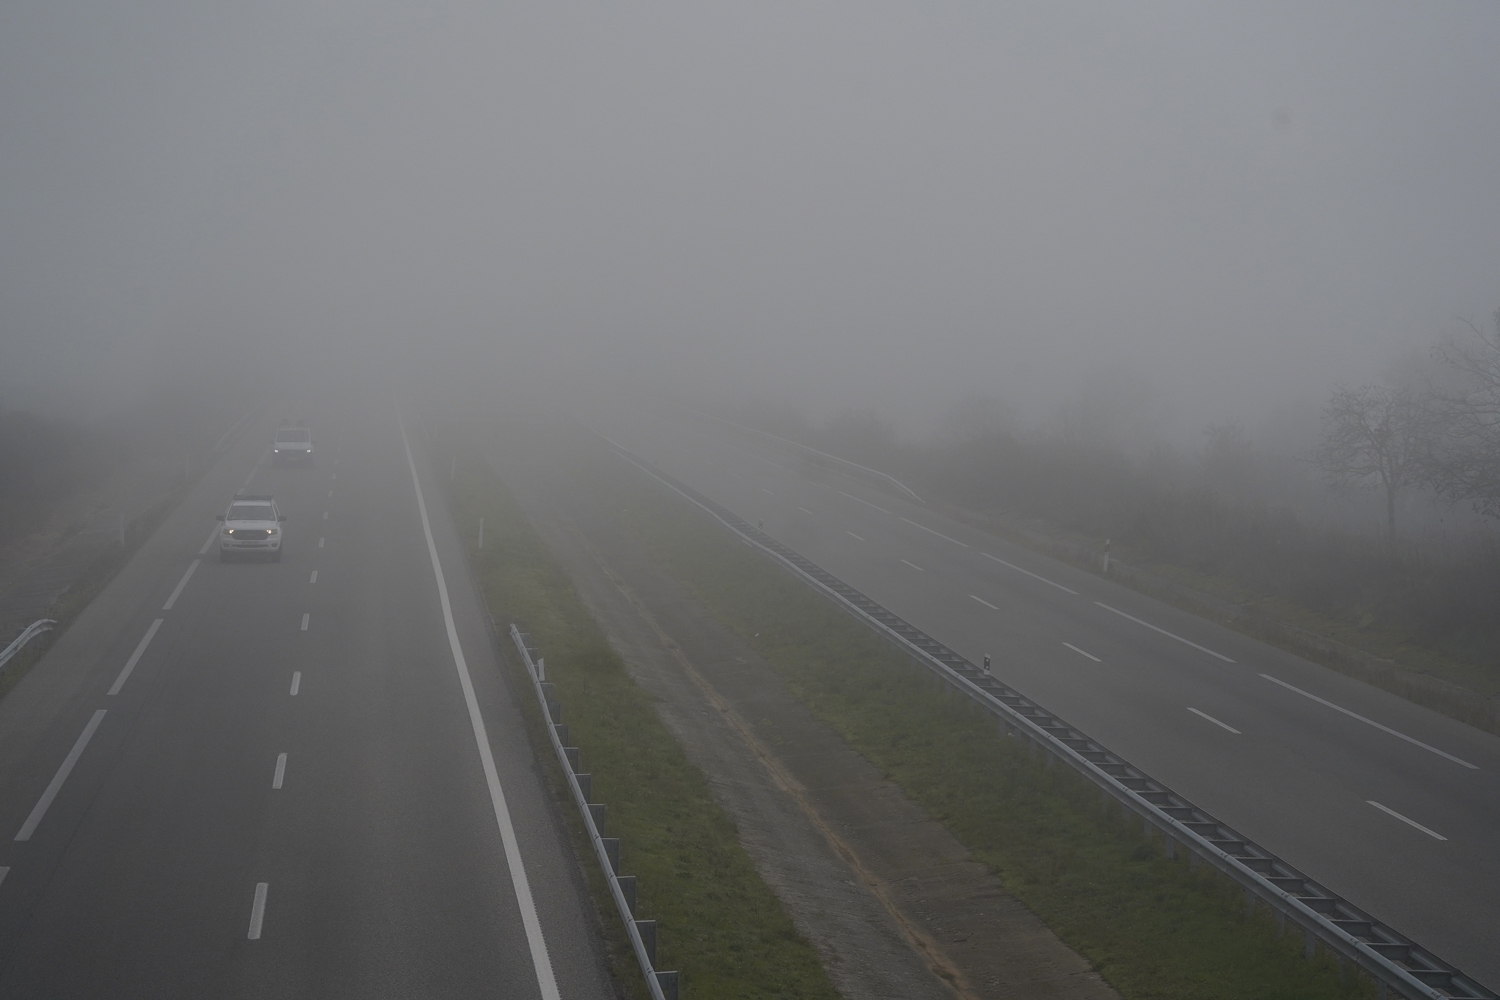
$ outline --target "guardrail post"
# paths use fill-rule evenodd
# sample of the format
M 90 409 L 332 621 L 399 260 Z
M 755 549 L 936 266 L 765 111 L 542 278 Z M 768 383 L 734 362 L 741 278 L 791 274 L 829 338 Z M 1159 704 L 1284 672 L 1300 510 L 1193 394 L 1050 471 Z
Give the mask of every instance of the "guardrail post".
M 678 978 L 680 974 L 676 971 L 657 971 L 656 975 L 658 983 L 666 1000 L 679 1000 Z
M 653 920 L 635 920 L 634 923 L 650 962 L 654 968 L 657 958 L 657 922 Z
M 579 772 L 580 766 L 580 752 L 578 747 L 564 747 L 563 752 L 567 759 L 569 766 L 569 770 L 575 774 Z
M 566 745 L 570 742 L 569 737 L 569 730 L 567 724 L 554 724 L 553 728 L 560 744 Z
M 628 908 L 632 917 L 636 908 L 637 876 L 630 876 L 616 875 L 615 879 L 627 903 Z
M 547 707 L 549 719 L 553 724 L 557 724 L 561 722 L 561 707 L 560 702 L 548 700 Z
M 586 800 L 591 797 L 591 779 L 592 777 L 590 773 L 575 773 L 574 777 L 578 784 L 581 793 Z
M 588 808 L 597 832 L 602 838 L 605 834 L 607 825 L 607 805 L 603 803 L 589 803 Z
M 601 837 L 601 842 L 604 848 L 611 867 L 611 874 L 618 873 L 620 866 L 620 838 Z

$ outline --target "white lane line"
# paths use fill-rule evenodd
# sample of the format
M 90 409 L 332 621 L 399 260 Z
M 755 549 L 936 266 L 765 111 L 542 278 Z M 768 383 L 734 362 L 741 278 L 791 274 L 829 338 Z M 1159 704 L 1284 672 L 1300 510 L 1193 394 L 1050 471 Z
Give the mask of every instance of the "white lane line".
M 543 1000 L 560 1000 L 560 996 L 510 814 L 498 776 L 486 730 L 456 629 L 444 574 L 434 541 L 419 479 L 402 421 L 398 412 L 398 424 L 415 491 L 426 542 L 435 577 L 452 656 L 459 676 L 506 858 Z
M 54 800 L 106 714 L 106 710 L 100 709 L 95 712 L 15 837 L 15 841 L 28 841 Z
M 331 480 L 336 480 L 337 476 L 337 473 L 332 473 L 330 477 Z
M 1216 652 L 1127 613 L 1097 601 L 1094 601 L 1096 605 L 1153 630 L 1215 657 L 1229 663 L 1236 663 L 1233 659 Z
M 291 684 L 290 691 L 290 696 L 296 696 L 299 692 L 302 673 L 299 671 L 294 671 Z
M 980 554 L 1007 567 L 1076 596 L 1078 592 L 991 554 L 986 552 L 981 552 Z
M 1188 706 L 1187 710 L 1192 713 L 1225 729 L 1237 735 L 1243 735 L 1240 731 L 1213 717 L 1195 708 Z
M 797 509 L 811 515 L 814 513 L 803 506 L 798 505 Z
M 216 523 L 202 547 L 197 551 L 200 556 L 206 554 L 209 549 L 212 545 L 222 529 L 220 525 Z
M 923 568 L 909 561 L 904 559 L 900 559 L 901 562 L 918 571 L 925 572 Z
M 112 697 L 119 692 L 131 674 L 152 639 L 163 622 L 163 619 L 155 619 L 149 627 L 144 636 L 128 660 L 107 694 Z
M 955 544 L 967 548 L 971 548 L 968 544 L 953 538 L 903 516 L 900 519 L 912 525 Z
M 1064 646 L 1077 653 L 1095 662 L 1102 662 L 1101 659 L 1067 642 L 1062 642 Z
M 1270 675 L 1262 673 L 1262 677 L 1285 688 L 1351 717 L 1470 769 L 1478 769 L 1478 765 L 1475 765 L 1407 735 L 1301 689 Z
M 1448 838 L 1378 802 L 1371 800 L 1366 800 L 1370 805 L 1440 841 L 1446 841 Z
M 202 559 L 195 559 L 190 565 L 177 585 L 163 606 L 162 610 L 171 610 L 175 602 L 178 598 L 192 575 L 200 563 Z
M 863 542 L 867 540 L 862 537 L 851 531 L 846 530 L 845 533 Z
M 258 940 L 261 936 L 268 890 L 268 883 L 261 882 L 256 884 L 248 934 L 248 940 Z
M 277 790 L 282 789 L 287 760 L 287 753 L 281 753 L 278 757 L 273 780 L 272 788 Z
M 330 489 L 327 494 L 330 499 L 333 495 L 333 491 L 334 490 Z
M 985 606 L 995 610 L 999 610 L 999 607 L 975 595 L 970 594 L 969 597 Z
M 325 538 L 320 536 L 318 543 L 319 549 L 324 547 Z
M 892 514 L 892 512 L 880 506 L 862 498 L 848 493 L 841 490 L 835 490 L 835 492 L 887 514 Z
M 326 521 L 329 517 L 329 512 L 325 510 L 322 515 L 322 519 Z
M 304 613 L 302 617 L 301 626 L 301 630 L 305 631 L 308 630 L 310 617 L 310 613 Z
M 310 584 L 315 584 L 317 580 L 318 574 L 318 570 L 311 571 Z
M 0 866 L 0 885 L 2 885 L 10 869 L 8 866 Z
M 777 494 L 772 491 L 763 487 L 760 487 L 761 491 L 773 496 Z

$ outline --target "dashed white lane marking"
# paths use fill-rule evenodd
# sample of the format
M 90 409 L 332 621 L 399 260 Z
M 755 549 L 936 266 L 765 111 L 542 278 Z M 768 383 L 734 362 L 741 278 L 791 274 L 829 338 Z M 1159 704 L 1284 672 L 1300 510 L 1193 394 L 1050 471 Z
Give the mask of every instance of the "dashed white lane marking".
M 1230 658 L 1129 614 L 1095 600 L 1095 604 L 1116 614 L 1215 657 L 1229 663 L 1237 662 Z
M 327 495 L 330 499 L 333 495 L 333 490 L 331 489 L 327 491 Z
M 300 671 L 294 671 L 292 678 L 290 690 L 290 695 L 295 697 L 298 693 L 300 688 L 300 683 L 302 675 Z
M 1078 592 L 991 554 L 986 552 L 981 552 L 980 554 L 1009 568 L 1071 594 L 1077 595 Z
M 848 493 L 841 490 L 836 490 L 839 494 L 873 508 L 887 514 L 892 514 L 892 512 L 880 506 L 862 498 Z
M 15 841 L 28 841 L 54 800 L 106 714 L 106 710 L 100 709 L 95 712 L 15 837 Z
M 325 510 L 322 515 L 322 519 L 326 521 L 329 517 L 329 512 Z
M 486 730 L 456 628 L 444 574 L 431 530 L 420 482 L 402 422 L 398 412 L 398 423 L 413 483 L 426 542 L 436 582 L 451 652 L 459 677 L 500 834 L 511 878 L 543 1000 L 561 1000 L 509 809 L 498 776 Z
M 222 530 L 221 526 L 216 523 L 214 528 L 203 545 L 198 551 L 199 556 L 206 554 Z
M 182 592 L 188 581 L 200 563 L 202 559 L 195 559 L 190 565 L 169 597 L 161 610 L 171 610 L 175 602 Z
M 861 541 L 866 541 L 866 539 L 862 537 L 851 531 L 846 530 L 845 533 Z
M 1243 735 L 1240 731 L 1213 717 L 1195 708 L 1188 706 L 1187 710 L 1192 713 L 1226 730 L 1237 735 Z
M 761 491 L 770 495 L 777 495 L 772 491 L 763 487 L 759 487 Z
M 272 788 L 278 790 L 282 788 L 284 779 L 288 753 L 281 753 L 278 757 L 273 780 Z
M 1371 800 L 1366 800 L 1368 804 L 1389 815 L 1440 841 L 1446 841 L 1448 838 L 1378 802 Z
M 1077 653 L 1095 662 L 1103 662 L 1100 658 L 1093 655 L 1067 642 L 1062 642 L 1064 646 Z
M 994 610 L 999 610 L 999 607 L 971 593 L 970 598 Z
M 1475 765 L 1407 735 L 1301 689 L 1270 675 L 1262 673 L 1262 677 L 1285 688 L 1408 742 L 1470 769 L 1478 769 L 1478 765 Z
M 116 680 L 107 692 L 108 696 L 114 696 L 119 692 L 129 677 L 162 623 L 164 619 L 155 619 L 149 627 L 144 636 L 128 660 Z
M 905 522 L 962 547 L 971 548 L 968 544 L 953 538 L 903 516 L 899 518 Z
M 315 584 L 317 580 L 318 574 L 318 570 L 311 571 L 310 584 Z
M 804 507 L 798 505 L 797 509 L 811 515 L 813 512 Z
M 320 537 L 318 543 L 319 549 L 324 547 L 325 538 Z
M 301 630 L 305 631 L 308 630 L 310 617 L 310 613 L 304 613 L 302 617 L 301 626 Z
M 922 572 L 926 572 L 923 568 L 903 558 L 899 560 L 905 564 L 912 568 Z
M 248 940 L 258 940 L 261 936 L 268 891 L 268 883 L 262 882 L 256 884 L 248 933 Z

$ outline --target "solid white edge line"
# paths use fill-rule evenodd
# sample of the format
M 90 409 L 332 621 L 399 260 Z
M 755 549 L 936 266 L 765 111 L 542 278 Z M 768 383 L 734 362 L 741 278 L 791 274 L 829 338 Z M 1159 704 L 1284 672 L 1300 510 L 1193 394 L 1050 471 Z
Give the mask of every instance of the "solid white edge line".
M 926 572 L 923 568 L 903 558 L 904 559 L 900 559 L 901 562 L 921 572 Z
M 845 533 L 863 542 L 868 540 L 858 535 L 853 532 L 846 529 Z
M 261 882 L 256 884 L 248 933 L 248 940 L 258 940 L 261 936 L 268 889 L 268 883 Z
M 435 578 L 452 655 L 460 680 L 506 858 L 543 1000 L 561 1000 L 509 810 L 506 802 L 469 672 L 456 629 L 444 574 L 434 540 L 417 471 L 404 427 L 398 412 L 398 424 L 416 495 L 420 517 Z
M 182 592 L 188 581 L 200 563 L 202 559 L 194 559 L 180 580 L 163 606 L 162 611 L 171 610 L 175 602 Z
M 1143 620 L 1098 601 L 1094 601 L 1096 605 L 1176 640 L 1229 663 L 1237 662 L 1230 658 Z
M 999 610 L 998 606 L 992 604 L 976 595 L 970 594 L 970 598 L 994 610 Z
M 304 631 L 308 630 L 310 618 L 310 613 L 304 613 L 302 617 L 301 628 Z
M 290 696 L 296 696 L 300 690 L 301 671 L 294 671 L 291 684 L 290 691 Z
M 325 538 L 320 537 L 318 544 L 319 549 L 324 547 Z
M 1078 592 L 991 554 L 981 551 L 981 555 L 1008 567 L 1016 571 L 1076 596 Z
M 1063 645 L 1073 651 L 1095 662 L 1103 662 L 1100 658 L 1093 655 L 1067 642 L 1062 642 Z
M 329 512 L 325 510 L 322 515 L 322 519 L 326 521 L 329 517 Z
M 279 754 L 274 774 L 272 788 L 278 790 L 282 788 L 283 784 L 288 754 L 284 752 Z
M 903 516 L 898 519 L 962 547 L 969 548 L 972 547 L 967 543 L 960 541 Z
M 199 556 L 206 554 L 219 534 L 222 529 L 220 525 L 216 523 L 214 528 L 203 545 L 198 551 Z
M 890 515 L 892 512 L 869 501 L 841 490 L 834 491 L 848 498 L 869 506 L 886 514 Z
M 54 800 L 106 714 L 106 710 L 100 709 L 95 712 L 15 837 L 15 841 L 28 841 Z
M 776 494 L 772 491 L 763 487 L 759 487 L 761 491 L 770 495 L 775 496 Z
M 1448 838 L 1378 802 L 1373 800 L 1365 800 L 1369 804 L 1395 818 L 1440 841 L 1447 841 Z
M 1470 769 L 1479 769 L 1478 765 L 1473 764 L 1423 742 L 1297 687 L 1263 672 L 1260 676 L 1276 684 L 1344 714 Z
M 108 696 L 116 696 L 130 676 L 144 652 L 164 620 L 156 618 L 149 627 L 142 639 L 126 663 L 121 672 L 107 693 Z
M 1240 731 L 1213 717 L 1197 709 L 1190 706 L 1186 706 L 1188 711 L 1197 715 L 1204 719 L 1213 723 L 1237 735 L 1243 735 Z
M 315 584 L 317 580 L 318 574 L 318 570 L 311 571 L 310 584 Z
M 814 513 L 803 506 L 798 505 L 797 509 L 802 511 L 811 515 Z

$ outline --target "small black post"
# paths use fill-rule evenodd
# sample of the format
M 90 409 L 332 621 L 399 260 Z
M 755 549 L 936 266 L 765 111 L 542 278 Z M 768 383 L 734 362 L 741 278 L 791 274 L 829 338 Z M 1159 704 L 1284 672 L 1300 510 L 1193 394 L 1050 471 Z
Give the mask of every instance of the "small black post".
M 656 962 L 657 925 L 655 920 L 635 920 L 635 926 L 642 940 L 648 959 L 654 968 Z

